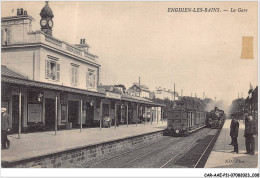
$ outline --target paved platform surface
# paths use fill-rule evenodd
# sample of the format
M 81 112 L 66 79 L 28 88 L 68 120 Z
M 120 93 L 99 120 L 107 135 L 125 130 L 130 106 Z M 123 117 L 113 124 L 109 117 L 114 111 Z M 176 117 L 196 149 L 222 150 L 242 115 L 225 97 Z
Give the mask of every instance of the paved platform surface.
M 11 143 L 9 150 L 1 150 L 1 161 L 15 161 L 58 152 L 72 149 L 101 143 L 111 141 L 144 134 L 163 130 L 167 127 L 167 122 L 160 122 L 158 123 L 150 123 L 134 125 L 122 125 L 116 128 L 113 126 L 110 128 L 102 128 L 100 131 L 100 128 L 83 128 L 81 133 L 79 129 L 71 130 L 64 130 L 58 131 L 56 136 L 54 131 L 48 132 L 31 133 L 25 134 L 21 134 L 21 138 L 19 140 L 17 134 L 13 135 L 7 135 Z
M 233 146 L 229 145 L 231 143 L 230 130 L 230 126 L 231 120 L 227 119 L 216 142 L 210 155 L 205 165 L 205 168 L 257 168 L 258 166 L 258 139 L 256 136 L 255 141 L 255 155 L 251 155 L 245 154 L 243 153 L 246 153 L 245 141 L 244 132 L 245 126 L 242 120 L 240 122 L 239 126 L 239 130 L 238 143 L 239 153 L 231 153 L 232 149 L 233 151 Z

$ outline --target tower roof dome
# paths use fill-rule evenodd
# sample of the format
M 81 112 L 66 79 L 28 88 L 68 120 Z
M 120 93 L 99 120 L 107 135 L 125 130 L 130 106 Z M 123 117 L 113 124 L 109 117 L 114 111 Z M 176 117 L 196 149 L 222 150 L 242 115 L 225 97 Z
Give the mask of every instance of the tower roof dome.
M 48 1 L 45 1 L 46 4 L 45 5 L 42 9 L 40 13 L 40 16 L 43 18 L 49 18 L 47 17 L 52 18 L 54 17 L 54 16 L 52 11 L 48 4 Z

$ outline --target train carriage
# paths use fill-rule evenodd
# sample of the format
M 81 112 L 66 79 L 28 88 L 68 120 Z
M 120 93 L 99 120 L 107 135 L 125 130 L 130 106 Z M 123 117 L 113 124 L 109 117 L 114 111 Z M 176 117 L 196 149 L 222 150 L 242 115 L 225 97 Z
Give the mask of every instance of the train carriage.
M 168 112 L 167 127 L 167 135 L 178 136 L 188 136 L 190 133 L 195 131 L 205 126 L 206 114 L 204 111 L 186 110 L 173 110 Z

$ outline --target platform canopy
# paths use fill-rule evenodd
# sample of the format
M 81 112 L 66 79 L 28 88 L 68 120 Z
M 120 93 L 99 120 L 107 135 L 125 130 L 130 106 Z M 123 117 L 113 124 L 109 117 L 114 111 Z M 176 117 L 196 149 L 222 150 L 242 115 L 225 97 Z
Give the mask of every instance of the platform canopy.
M 1 68 L 1 81 L 12 85 L 19 85 L 29 87 L 39 87 L 37 88 L 56 90 L 60 91 L 73 93 L 86 95 L 99 97 L 104 98 L 108 98 L 106 92 L 98 92 L 92 91 L 76 88 L 60 85 L 42 82 L 31 80 L 27 77 L 15 71 L 10 69 L 7 67 L 2 65 Z M 166 106 L 164 104 L 156 103 L 148 99 L 140 97 L 137 97 L 125 94 L 121 94 L 121 98 L 115 98 L 113 99 L 124 101 L 126 101 L 138 103 L 151 106 L 152 107 L 162 107 Z

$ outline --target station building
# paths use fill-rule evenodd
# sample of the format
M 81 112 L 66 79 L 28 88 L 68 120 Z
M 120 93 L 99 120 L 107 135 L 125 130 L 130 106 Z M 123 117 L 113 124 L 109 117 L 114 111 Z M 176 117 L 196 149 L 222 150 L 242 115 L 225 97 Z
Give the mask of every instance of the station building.
M 110 116 L 112 125 L 139 123 L 141 115 L 146 117 L 146 122 L 148 117 L 147 111 L 150 110 L 150 121 L 161 120 L 162 110 L 163 105 L 155 103 L 148 99 L 135 96 L 131 96 L 117 89 L 119 87 L 103 87 L 99 85 L 101 66 L 98 61 L 98 56 L 90 53 L 88 44 L 86 44 L 85 39 L 81 39 L 79 44 L 73 45 L 58 39 L 52 36 L 53 19 L 54 15 L 47 1 L 41 12 L 41 30 L 37 31 L 32 31 L 31 27 L 33 19 L 24 9 L 17 9 L 17 16 L 2 17 L 1 22 L 1 26 L 2 42 L 1 46 L 2 52 L 1 81 L 1 105 L 7 107 L 7 111 L 11 119 L 12 132 L 16 133 L 52 130 L 65 129 L 102 126 L 102 119 L 105 116 Z
M 178 96 L 179 98 L 177 91 L 174 95 L 174 91 L 168 90 L 164 88 L 159 87 L 157 88 L 156 89 L 155 94 L 155 98 L 162 99 L 162 100 L 165 99 L 169 99 L 170 101 L 174 101 L 175 99 L 178 100 Z
M 128 93 L 132 96 L 137 96 L 145 98 L 150 98 L 151 94 L 149 93 L 151 93 L 149 89 L 146 85 L 140 85 L 137 83 L 133 83 L 133 84 L 130 88 L 129 86 Z
M 258 87 L 257 85 L 255 89 L 253 89 L 253 88 L 250 84 L 250 88 L 248 92 L 248 96 L 245 100 L 245 108 L 248 113 L 251 114 L 256 122 L 257 129 L 258 127 Z

